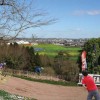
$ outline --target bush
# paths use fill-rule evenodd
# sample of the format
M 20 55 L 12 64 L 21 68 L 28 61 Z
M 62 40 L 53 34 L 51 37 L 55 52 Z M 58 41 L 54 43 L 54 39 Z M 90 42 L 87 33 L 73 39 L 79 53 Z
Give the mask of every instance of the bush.
M 46 67 L 43 69 L 43 73 L 46 74 L 51 75 L 55 75 L 55 72 L 53 68 L 51 67 Z

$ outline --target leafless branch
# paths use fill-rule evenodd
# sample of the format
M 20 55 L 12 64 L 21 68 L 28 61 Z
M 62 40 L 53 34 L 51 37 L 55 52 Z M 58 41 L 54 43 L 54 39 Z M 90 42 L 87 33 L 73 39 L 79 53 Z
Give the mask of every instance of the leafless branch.
M 46 14 L 47 13 L 44 13 L 40 10 L 35 10 L 37 9 L 33 8 L 33 4 L 32 6 L 34 0 L 20 0 L 22 1 L 16 0 L 0 0 L 0 37 L 12 36 L 10 37 L 14 38 L 17 37 L 19 34 L 28 29 L 34 27 L 32 28 L 37 27 L 39 27 L 52 24 L 56 22 L 56 19 L 51 19 L 53 18 L 47 19 L 45 18 Z

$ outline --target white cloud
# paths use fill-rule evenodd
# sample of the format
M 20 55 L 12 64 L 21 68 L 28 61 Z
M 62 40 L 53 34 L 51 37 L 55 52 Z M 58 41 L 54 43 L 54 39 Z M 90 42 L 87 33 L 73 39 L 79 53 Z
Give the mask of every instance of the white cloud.
M 96 15 L 100 15 L 100 10 L 78 10 L 74 12 L 74 15 L 79 15 L 77 16 L 84 15 L 93 15 L 91 16 Z

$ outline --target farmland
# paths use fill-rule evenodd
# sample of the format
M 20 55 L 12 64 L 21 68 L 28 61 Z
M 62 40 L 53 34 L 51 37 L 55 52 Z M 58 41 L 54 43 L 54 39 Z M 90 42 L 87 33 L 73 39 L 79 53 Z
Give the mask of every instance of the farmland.
M 40 45 L 35 45 L 34 48 L 35 48 L 35 52 L 37 52 L 42 55 L 46 55 L 45 54 L 49 56 L 50 57 L 55 57 L 58 53 L 58 52 L 62 51 L 68 53 L 69 54 L 71 59 L 77 59 L 78 55 L 79 57 L 80 52 L 78 52 L 82 50 L 82 48 L 78 47 L 67 47 L 58 45 L 50 44 L 38 44 Z

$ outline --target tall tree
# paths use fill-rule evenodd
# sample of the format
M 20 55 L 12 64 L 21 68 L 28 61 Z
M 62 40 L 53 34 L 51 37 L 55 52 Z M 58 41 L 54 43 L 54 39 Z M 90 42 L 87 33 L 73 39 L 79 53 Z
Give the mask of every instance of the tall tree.
M 95 70 L 97 66 L 98 67 L 100 59 L 100 43 L 99 45 L 100 41 L 100 38 L 95 39 L 95 38 L 88 40 L 84 45 L 83 51 L 84 49 L 87 53 L 86 59 L 87 63 L 88 71 L 89 69 L 90 73 L 94 73 L 94 68 Z M 80 64 L 81 64 L 81 63 L 80 62 Z
M 38 66 L 42 66 L 40 57 L 38 53 L 36 53 L 35 58 L 35 65 Z
M 34 69 L 35 61 L 35 57 L 34 48 L 32 47 L 26 47 L 27 53 L 27 59 L 26 57 L 27 60 L 26 61 L 27 63 L 24 69 L 27 70 L 33 70 Z

